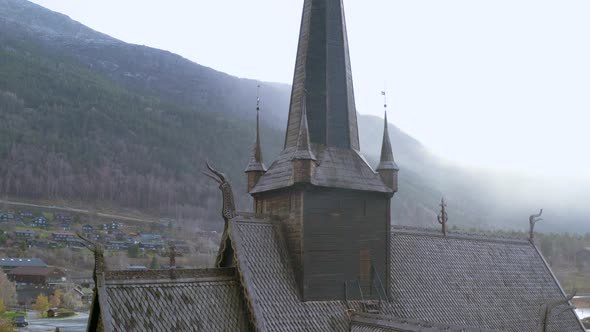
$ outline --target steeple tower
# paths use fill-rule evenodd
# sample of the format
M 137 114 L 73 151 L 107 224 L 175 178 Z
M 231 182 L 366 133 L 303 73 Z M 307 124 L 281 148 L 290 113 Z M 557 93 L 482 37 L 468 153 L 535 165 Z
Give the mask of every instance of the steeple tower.
M 253 196 L 256 213 L 272 216 L 281 222 L 280 231 L 287 244 L 300 296 L 303 301 L 378 299 L 387 292 L 388 282 L 381 287 L 379 280 L 387 280 L 389 265 L 388 249 L 391 199 L 394 193 L 392 181 L 386 176 L 394 164 L 391 152 L 384 157 L 383 170 L 376 173 L 360 154 L 357 121 L 345 21 L 342 0 L 304 0 L 304 6 L 285 142 L 283 151 L 256 183 L 249 192 Z
M 254 188 L 260 178 L 267 170 L 263 162 L 262 149 L 261 151 L 260 134 L 259 118 L 260 108 L 260 98 L 259 94 L 260 84 L 257 87 L 257 95 L 256 118 L 256 132 L 255 141 L 253 145 L 251 157 L 249 162 L 245 171 L 248 177 L 247 190 L 249 192 Z
M 310 142 L 327 146 L 360 150 L 359 142 L 356 111 L 346 27 L 342 0 L 305 0 L 298 47 L 292 91 L 288 123 L 285 142 L 285 148 L 297 146 L 299 130 L 304 104 L 307 104 Z
M 391 188 L 393 192 L 397 192 L 398 188 L 398 173 L 399 169 L 397 165 L 394 160 L 388 129 L 387 111 L 386 92 L 381 92 L 384 97 L 384 127 L 380 162 L 377 168 L 377 171 L 381 177 L 384 183 Z

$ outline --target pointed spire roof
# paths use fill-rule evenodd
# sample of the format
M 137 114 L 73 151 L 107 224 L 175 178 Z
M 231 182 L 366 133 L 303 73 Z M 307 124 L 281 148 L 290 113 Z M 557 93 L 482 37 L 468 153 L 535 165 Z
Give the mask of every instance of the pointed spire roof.
M 298 144 L 303 110 L 302 96 L 305 96 L 309 126 L 308 130 L 310 142 L 331 147 L 360 150 L 356 112 L 346 27 L 342 0 L 305 0 L 304 5 L 292 92 L 288 123 L 285 144 L 285 148 L 294 147 Z
M 394 160 L 388 129 L 387 111 L 385 109 L 384 124 L 384 128 L 382 146 L 380 161 L 376 171 L 383 170 L 394 170 L 398 171 L 400 169 L 397 165 Z
M 263 158 L 262 153 L 260 139 L 259 113 L 260 109 L 259 104 L 260 100 L 259 96 L 257 96 L 256 119 L 256 136 L 252 151 L 251 157 L 245 172 L 249 172 L 260 171 L 264 172 L 267 170 L 263 162 Z
M 291 160 L 316 160 L 315 156 L 311 149 L 311 146 L 309 136 L 309 131 L 308 127 L 306 106 L 305 99 L 305 93 L 301 103 L 303 105 L 301 115 L 301 120 L 299 128 L 298 141 L 297 140 L 296 150 Z

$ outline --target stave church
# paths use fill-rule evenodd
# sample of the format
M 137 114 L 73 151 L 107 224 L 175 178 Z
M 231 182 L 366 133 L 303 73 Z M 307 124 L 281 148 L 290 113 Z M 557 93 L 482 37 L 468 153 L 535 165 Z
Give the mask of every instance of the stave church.
M 283 151 L 267 168 L 263 161 L 258 127 L 251 158 L 246 166 L 247 188 L 253 199 L 252 212 L 236 212 L 230 181 L 221 171 L 209 166 L 206 174 L 218 183 L 223 201 L 224 230 L 215 266 L 208 269 L 177 269 L 138 271 L 111 271 L 106 268 L 102 247 L 95 245 L 95 288 L 88 330 L 106 332 L 143 331 L 319 331 L 387 332 L 392 331 L 585 331 L 567 296 L 531 238 L 504 237 L 446 231 L 443 205 L 440 230 L 396 226 L 391 219 L 391 202 L 398 190 L 398 167 L 395 162 L 385 117 L 380 163 L 374 169 L 361 154 L 343 0 L 304 0 L 303 12 Z

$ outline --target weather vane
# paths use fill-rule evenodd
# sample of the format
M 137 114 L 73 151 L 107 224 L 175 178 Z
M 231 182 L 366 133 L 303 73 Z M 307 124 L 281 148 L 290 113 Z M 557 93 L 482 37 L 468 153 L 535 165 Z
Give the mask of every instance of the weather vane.
M 261 87 L 259 83 L 257 86 L 257 108 L 256 106 L 257 113 L 260 109 L 260 106 L 259 108 L 260 102 L 260 87 Z
M 384 108 L 386 112 L 387 110 L 387 98 L 386 91 L 384 90 L 382 91 L 381 92 L 382 97 L 383 95 L 384 101 Z

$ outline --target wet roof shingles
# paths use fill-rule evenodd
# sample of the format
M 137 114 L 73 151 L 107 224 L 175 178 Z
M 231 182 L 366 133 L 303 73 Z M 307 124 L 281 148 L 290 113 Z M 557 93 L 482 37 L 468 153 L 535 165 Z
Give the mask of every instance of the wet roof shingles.
M 385 185 L 378 174 L 371 168 L 363 157 L 355 150 L 321 146 L 320 145 L 312 144 L 314 154 L 317 158 L 317 164 L 314 176 L 312 178 L 312 184 L 316 186 L 377 192 L 390 193 L 391 189 Z M 295 152 L 295 148 L 287 148 L 281 154 L 271 165 L 268 170 L 260 179 L 257 184 L 250 193 L 259 193 L 284 188 L 293 185 L 292 170 L 292 165 L 291 160 Z
M 191 276 L 190 269 L 177 279 L 163 278 L 153 278 L 146 273 L 136 272 L 135 277 L 130 273 L 120 278 L 123 273 L 119 273 L 117 277 L 109 279 L 107 274 L 106 289 L 112 331 L 246 331 L 248 327 L 246 311 L 243 304 L 240 286 L 233 272 L 208 270 L 208 275 L 203 275 L 202 271 L 195 270 L 195 276 Z
M 382 303 L 382 314 L 412 320 L 484 329 L 521 332 L 538 330 L 540 322 L 540 306 L 546 302 L 564 297 L 559 287 L 536 248 L 527 241 L 510 239 L 488 239 L 480 236 L 462 235 L 443 237 L 438 232 L 417 230 L 411 231 L 394 228 L 391 240 L 390 302 Z M 230 222 L 232 240 L 236 248 L 238 268 L 241 273 L 258 328 L 262 331 L 344 331 L 350 328 L 346 313 L 347 306 L 343 301 L 301 302 L 293 273 L 293 267 L 278 225 L 273 222 L 238 217 Z M 583 331 L 573 311 L 558 308 L 554 311 L 561 314 L 550 317 L 550 330 L 561 331 Z M 359 303 L 350 300 L 349 306 L 359 310 Z

